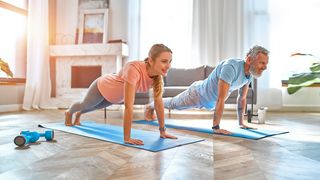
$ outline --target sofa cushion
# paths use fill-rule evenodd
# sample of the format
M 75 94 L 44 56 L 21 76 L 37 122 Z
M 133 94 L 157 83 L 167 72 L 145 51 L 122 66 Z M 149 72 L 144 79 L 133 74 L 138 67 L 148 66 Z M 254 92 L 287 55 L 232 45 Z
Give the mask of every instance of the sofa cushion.
M 136 93 L 135 96 L 137 98 L 148 98 L 150 96 L 149 92 L 145 93 Z
M 225 100 L 225 104 L 235 104 L 237 101 L 238 94 L 238 90 L 234 90 L 230 95 L 226 101 Z M 251 89 L 249 89 L 247 95 L 247 103 L 251 103 L 249 104 L 254 103 L 254 104 L 256 103 L 252 96 L 254 95 Z
M 204 66 L 200 66 L 200 67 L 189 69 L 181 69 L 171 68 L 168 73 L 166 78 L 165 79 L 165 86 L 189 86 L 194 82 L 199 80 L 203 80 L 205 76 L 205 70 Z
M 207 78 L 214 69 L 215 67 L 207 65 L 205 67 L 205 78 Z
M 150 91 L 146 93 L 136 93 L 135 95 L 135 99 L 134 104 L 137 105 L 144 105 L 149 103 L 149 100 L 151 95 Z
M 173 97 L 179 94 L 188 88 L 188 86 L 171 86 L 167 87 L 164 87 L 164 90 L 163 97 Z

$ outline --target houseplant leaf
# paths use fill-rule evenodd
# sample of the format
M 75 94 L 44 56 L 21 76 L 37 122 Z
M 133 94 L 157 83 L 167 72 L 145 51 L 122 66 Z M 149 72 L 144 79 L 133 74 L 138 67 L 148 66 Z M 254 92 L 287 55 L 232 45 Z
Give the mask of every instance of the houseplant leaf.
M 288 83 L 287 93 L 292 94 L 296 92 L 303 87 L 306 87 L 311 85 L 315 83 L 320 83 L 320 62 L 314 62 L 310 67 L 311 72 L 305 73 L 301 73 L 293 75 L 289 78 Z M 316 59 L 320 59 L 319 58 L 311 54 L 297 53 L 290 55 L 293 56 L 310 56 Z
M 320 72 L 320 63 L 313 63 L 310 68 L 311 71 L 314 72 Z
M 311 85 L 315 83 L 320 83 L 320 72 L 317 72 L 313 73 L 303 73 L 295 75 L 289 78 L 288 83 L 287 93 L 292 94 L 296 92 L 303 87 L 306 87 Z

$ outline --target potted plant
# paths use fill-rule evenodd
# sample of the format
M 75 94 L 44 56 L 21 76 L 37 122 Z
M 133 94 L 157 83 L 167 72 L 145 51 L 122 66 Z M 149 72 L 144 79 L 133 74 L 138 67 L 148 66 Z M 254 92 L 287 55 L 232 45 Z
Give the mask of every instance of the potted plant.
M 303 87 L 311 86 L 311 85 L 316 83 L 320 83 L 320 58 L 317 57 L 311 54 L 296 53 L 291 55 L 292 56 L 310 56 L 317 59 L 317 61 L 313 62 L 309 68 L 310 70 L 310 72 L 304 72 L 297 74 L 293 74 L 288 80 L 288 84 L 287 91 L 289 95 L 293 94 Z

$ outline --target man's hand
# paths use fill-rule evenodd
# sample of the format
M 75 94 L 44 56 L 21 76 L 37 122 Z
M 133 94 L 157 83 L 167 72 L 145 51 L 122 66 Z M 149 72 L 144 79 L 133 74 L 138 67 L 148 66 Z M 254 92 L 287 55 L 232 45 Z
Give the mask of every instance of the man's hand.
M 176 139 L 177 139 L 177 137 L 166 133 L 165 131 L 161 131 L 160 136 L 162 138 Z
M 216 134 L 231 134 L 233 133 L 229 131 L 224 129 L 215 129 L 212 131 Z
M 243 124 L 239 126 L 241 127 L 239 128 L 244 129 L 251 129 L 256 130 L 258 128 L 251 127 Z
M 144 144 L 142 140 L 129 138 L 128 140 L 124 140 L 125 143 L 127 144 L 140 145 L 144 145 Z

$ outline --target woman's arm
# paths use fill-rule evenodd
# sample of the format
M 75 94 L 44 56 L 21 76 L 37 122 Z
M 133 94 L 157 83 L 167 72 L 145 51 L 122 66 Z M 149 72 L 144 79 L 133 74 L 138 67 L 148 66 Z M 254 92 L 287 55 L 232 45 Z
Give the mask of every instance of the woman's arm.
M 154 100 L 155 106 L 155 112 L 156 110 L 159 125 L 160 137 L 162 138 L 166 138 L 177 139 L 177 137 L 171 135 L 166 133 L 164 118 L 164 107 L 162 97 L 160 96 L 159 98 L 155 98 Z
M 159 128 L 162 129 L 160 128 L 165 128 L 164 119 L 164 107 L 162 99 L 162 97 L 158 97 L 160 98 L 155 98 L 154 101 L 155 109 L 157 116 L 159 124 Z
M 124 114 L 124 125 L 123 123 L 124 129 L 124 142 L 126 143 L 138 145 L 143 145 L 143 141 L 136 139 L 131 139 L 131 126 L 133 115 L 133 107 L 135 96 L 135 86 L 127 82 L 125 82 L 124 87 L 124 103 L 125 107 Z

